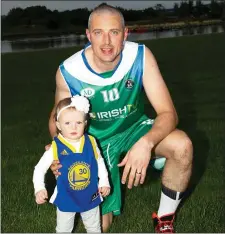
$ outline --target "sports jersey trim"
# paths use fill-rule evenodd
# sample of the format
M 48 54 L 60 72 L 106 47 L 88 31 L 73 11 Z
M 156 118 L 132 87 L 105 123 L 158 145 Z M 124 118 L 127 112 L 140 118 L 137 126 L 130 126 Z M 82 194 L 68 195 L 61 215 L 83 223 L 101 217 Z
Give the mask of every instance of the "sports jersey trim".
M 101 74 L 103 73 L 98 73 L 93 70 L 90 66 L 85 55 L 85 52 L 86 48 L 88 48 L 90 46 L 92 45 L 90 45 L 87 47 L 86 46 L 82 53 L 82 57 L 85 64 L 87 68 L 88 69 L 93 73 L 101 77 L 102 78 L 106 78 Z M 116 68 L 112 70 L 112 75 L 113 75 L 119 66 L 122 60 L 123 55 L 121 51 L 120 55 L 120 59 L 116 67 L 114 67 Z
M 67 76 L 74 79 L 74 78 L 78 80 L 88 84 L 102 86 L 111 85 L 123 79 L 124 75 L 127 74 L 136 58 L 138 51 L 139 46 L 137 43 L 131 42 L 126 42 L 124 48 L 122 52 L 122 56 L 121 61 L 117 68 L 112 76 L 112 77 L 106 79 L 102 79 L 102 77 L 92 72 L 88 69 L 87 68 L 82 58 L 82 53 L 84 50 L 79 51 L 63 62 L 60 66 L 61 73 L 63 76 Z
M 112 167 L 113 169 L 112 163 L 111 165 L 110 157 L 109 153 L 110 143 L 107 145 L 107 153 L 108 163 L 111 169 Z
M 53 158 L 54 160 L 58 160 L 57 146 L 55 142 L 55 141 L 52 142 L 53 154 Z
M 144 77 L 145 73 L 145 47 L 144 45 L 143 52 L 143 70 L 142 77 Z M 143 80 L 143 79 L 142 78 L 142 80 Z
M 76 149 L 70 144 L 66 141 L 65 141 L 64 137 L 63 139 L 60 135 L 58 135 L 58 139 L 65 145 L 74 153 L 76 153 Z
M 96 160 L 98 159 L 98 154 L 96 148 L 97 147 L 95 143 L 94 138 L 92 136 L 88 135 L 89 138 L 91 142 L 93 149 Z
M 72 145 L 68 142 L 60 135 L 59 134 L 58 139 L 65 145 L 74 153 L 82 153 L 83 151 L 84 144 L 85 140 L 84 135 L 81 137 L 80 141 L 80 145 L 79 152 L 76 152 L 76 149 L 72 146 L 74 145 Z

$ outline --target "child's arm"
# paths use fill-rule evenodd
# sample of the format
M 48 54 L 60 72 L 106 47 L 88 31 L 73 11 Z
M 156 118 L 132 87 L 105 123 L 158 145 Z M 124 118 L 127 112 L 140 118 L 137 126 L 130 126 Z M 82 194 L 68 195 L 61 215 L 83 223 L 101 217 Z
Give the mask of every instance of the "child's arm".
M 94 137 L 92 136 L 90 136 L 90 140 L 91 140 L 95 156 L 95 157 L 97 161 L 98 170 L 99 186 L 97 187 L 107 187 L 111 188 L 110 187 L 108 176 L 108 173 L 105 165 L 104 160 L 101 155 L 100 151 L 97 145 L 97 143 Z
M 98 187 L 99 187 L 99 191 L 103 197 L 109 195 L 110 191 L 110 186 L 108 177 L 108 173 L 105 165 L 104 160 L 101 155 L 100 151 L 98 147 L 95 138 L 94 141 L 94 145 L 96 154 L 97 152 L 96 159 L 97 157 L 98 171 L 99 182 Z
M 101 154 L 99 154 L 97 162 L 98 164 L 98 171 L 99 183 L 98 188 L 99 186 L 99 191 L 103 197 L 105 197 L 109 195 L 110 193 L 110 186 L 108 177 L 108 173 L 105 165 L 104 160 L 101 155 Z M 100 153 L 100 151 L 98 152 Z
M 111 188 L 110 187 L 108 176 L 108 173 L 105 165 L 104 160 L 100 154 L 97 160 L 98 168 L 99 185 L 99 187 L 107 187 Z
M 35 195 L 37 195 L 38 192 L 45 190 L 45 185 L 44 181 L 45 175 L 47 171 L 52 163 L 53 159 L 53 151 L 51 147 L 49 150 L 45 152 L 41 158 L 38 163 L 35 167 L 33 175 L 33 181 L 35 193 Z M 43 192 L 41 196 L 41 197 L 45 197 L 46 200 L 47 196 L 47 192 L 46 190 L 46 195 L 44 191 L 45 196 L 44 194 L 43 196 Z M 36 197 L 36 201 L 37 201 L 37 197 Z

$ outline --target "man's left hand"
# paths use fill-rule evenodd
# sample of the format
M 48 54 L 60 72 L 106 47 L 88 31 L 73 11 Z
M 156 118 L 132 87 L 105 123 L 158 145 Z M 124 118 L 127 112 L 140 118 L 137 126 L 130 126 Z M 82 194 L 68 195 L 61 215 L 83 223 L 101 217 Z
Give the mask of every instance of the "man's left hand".
M 127 153 L 122 162 L 117 165 L 120 167 L 125 166 L 125 167 L 123 171 L 122 180 L 121 179 L 122 184 L 125 184 L 129 175 L 128 183 L 128 187 L 130 190 L 133 186 L 138 186 L 139 184 L 143 184 L 145 179 L 147 167 L 151 158 L 151 148 L 142 137 L 141 139 L 139 139 Z

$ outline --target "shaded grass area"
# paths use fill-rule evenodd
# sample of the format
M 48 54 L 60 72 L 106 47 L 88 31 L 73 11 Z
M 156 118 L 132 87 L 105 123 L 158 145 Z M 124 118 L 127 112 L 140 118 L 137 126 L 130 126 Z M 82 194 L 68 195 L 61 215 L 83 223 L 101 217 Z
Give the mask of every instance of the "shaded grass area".
M 187 132 L 193 142 L 194 148 L 194 167 L 188 195 L 180 207 L 176 220 L 176 232 L 225 232 L 224 198 L 225 200 L 224 181 L 225 171 L 224 167 L 225 143 L 224 131 L 225 127 L 225 97 L 224 93 L 225 87 L 225 34 L 215 34 L 213 35 L 206 35 L 146 41 L 146 45 L 151 49 L 157 59 L 160 69 L 169 88 L 180 118 L 179 128 Z M 2 232 L 41 232 L 48 233 L 55 232 L 55 208 L 50 204 L 39 206 L 35 204 L 33 192 L 32 177 L 33 169 L 44 151 L 44 146 L 51 141 L 48 131 L 48 117 L 54 101 L 55 83 L 55 74 L 58 64 L 80 48 L 67 48 L 62 49 L 10 54 L 2 55 L 2 176 Z M 149 172 L 145 184 L 130 191 L 123 186 L 124 203 L 122 215 L 115 218 L 110 232 L 154 232 L 150 214 L 158 208 L 160 193 L 160 173 L 149 168 Z M 85 232 L 83 225 L 78 216 L 76 223 L 76 232 Z M 52 191 L 53 177 L 50 171 L 47 177 L 48 188 Z M 155 115 L 150 106 L 146 104 L 146 111 L 151 115 Z

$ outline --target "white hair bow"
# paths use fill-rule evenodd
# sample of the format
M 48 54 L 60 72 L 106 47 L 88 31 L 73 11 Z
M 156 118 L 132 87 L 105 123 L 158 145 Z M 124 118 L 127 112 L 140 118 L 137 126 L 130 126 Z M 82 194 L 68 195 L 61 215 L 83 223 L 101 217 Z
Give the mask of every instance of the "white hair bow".
M 88 99 L 86 97 L 78 95 L 74 95 L 76 96 L 71 97 L 71 103 L 68 105 L 64 107 L 58 112 L 57 117 L 57 121 L 62 111 L 70 107 L 75 107 L 76 109 L 76 110 L 84 112 L 86 115 L 89 111 L 89 109 L 90 105 Z

